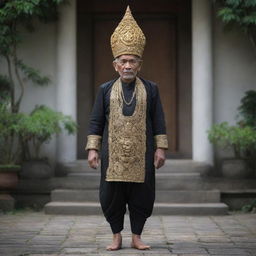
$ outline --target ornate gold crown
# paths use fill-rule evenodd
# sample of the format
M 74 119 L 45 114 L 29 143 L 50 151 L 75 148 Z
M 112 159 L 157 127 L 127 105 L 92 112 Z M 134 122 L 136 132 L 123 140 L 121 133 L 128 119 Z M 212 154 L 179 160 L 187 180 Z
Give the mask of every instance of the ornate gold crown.
M 124 54 L 131 54 L 136 55 L 140 57 L 142 57 L 142 56 L 146 42 L 146 39 L 142 31 L 133 17 L 130 10 L 129 5 L 126 10 L 125 14 L 123 18 L 116 28 L 111 37 L 111 46 L 114 58 Z

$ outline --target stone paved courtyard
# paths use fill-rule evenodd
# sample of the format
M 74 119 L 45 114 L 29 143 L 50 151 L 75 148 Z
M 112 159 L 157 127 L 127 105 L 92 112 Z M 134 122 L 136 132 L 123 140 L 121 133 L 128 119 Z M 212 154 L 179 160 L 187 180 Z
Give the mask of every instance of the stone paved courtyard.
M 125 229 L 123 233 L 123 249 L 116 252 L 109 252 L 105 250 L 105 247 L 111 240 L 110 228 L 102 216 L 72 216 L 46 215 L 42 212 L 34 212 L 30 210 L 19 211 L 14 214 L 0 214 L 0 255 L 6 256 L 31 255 L 29 256 L 56 255 L 60 255 L 79 256 L 83 255 L 94 256 L 99 255 L 103 256 L 114 255 L 130 255 L 135 256 L 139 255 L 182 256 L 207 256 L 205 255 L 231 256 L 256 255 L 256 214 L 235 214 L 224 216 L 202 216 L 198 217 L 194 216 L 154 216 L 149 219 L 146 225 L 143 235 L 144 241 L 152 246 L 152 249 L 148 251 L 140 251 L 130 248 L 129 217 L 126 215 L 125 225 Z

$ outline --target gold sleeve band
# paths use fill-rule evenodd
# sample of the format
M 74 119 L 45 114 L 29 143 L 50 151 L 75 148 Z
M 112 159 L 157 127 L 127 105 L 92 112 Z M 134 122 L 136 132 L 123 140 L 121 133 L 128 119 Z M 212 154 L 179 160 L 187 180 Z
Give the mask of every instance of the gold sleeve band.
M 85 150 L 93 149 L 98 150 L 100 150 L 101 146 L 101 142 L 102 136 L 96 135 L 88 135 L 87 138 L 87 144 Z
M 158 135 L 154 136 L 155 142 L 156 147 L 159 148 L 168 149 L 168 144 L 167 135 L 165 134 L 160 134 L 162 135 Z

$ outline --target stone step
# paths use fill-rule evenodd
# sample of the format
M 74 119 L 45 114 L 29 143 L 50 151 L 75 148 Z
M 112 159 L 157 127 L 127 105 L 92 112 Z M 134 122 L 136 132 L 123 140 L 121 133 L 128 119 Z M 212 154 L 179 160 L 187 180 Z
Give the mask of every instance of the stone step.
M 222 203 L 178 203 L 174 204 L 162 203 L 156 203 L 154 209 L 153 214 L 156 215 L 226 215 L 228 212 L 228 207 L 226 204 Z
M 81 186 L 77 187 L 78 178 L 68 178 L 68 182 L 66 177 L 56 177 L 49 179 L 41 180 L 43 179 L 19 179 L 18 185 L 12 193 L 19 194 L 46 194 L 50 193 L 54 189 L 66 188 L 73 189 L 98 189 L 99 183 L 100 178 L 98 173 L 98 177 L 90 178 L 86 177 L 89 181 L 89 187 L 84 187 L 83 180 Z M 159 178 L 157 173 L 156 182 L 157 184 L 156 189 L 159 190 L 205 190 L 212 190 L 216 189 L 222 192 L 233 190 L 241 190 L 256 189 L 256 179 L 235 179 L 231 180 L 227 178 L 216 178 L 212 177 L 206 178 L 201 178 L 199 183 L 197 177 L 193 179 L 200 184 L 198 187 L 199 188 L 189 189 L 195 185 L 186 185 L 184 184 L 192 181 L 188 179 L 180 184 L 173 184 L 173 187 L 165 185 L 163 189 L 159 186 L 163 179 Z M 173 183 L 177 183 L 177 179 L 173 182 Z M 90 184 L 93 179 L 94 184 Z
M 156 171 L 161 173 L 164 172 L 173 173 L 192 172 L 196 172 L 201 174 L 205 174 L 210 172 L 211 170 L 211 166 L 205 163 L 201 162 L 197 162 L 190 159 L 167 159 L 164 166 L 158 170 Z M 79 160 L 72 162 L 63 164 L 58 166 L 56 171 L 58 175 L 58 176 L 62 176 L 66 175 L 70 173 L 82 173 L 95 171 L 88 166 L 88 164 L 87 160 Z M 98 170 L 100 170 L 100 167 L 98 167 Z
M 190 191 L 192 190 L 184 191 L 160 191 L 156 190 L 156 202 L 167 203 L 216 203 L 220 201 L 220 193 L 218 190 L 200 191 Z M 65 202 L 69 201 L 76 202 L 85 202 L 83 201 L 92 202 L 99 202 L 99 190 L 88 190 L 66 189 L 54 189 L 51 194 L 51 200 L 54 201 Z
M 220 203 L 205 203 L 201 204 L 195 203 L 186 204 L 156 203 L 154 207 L 153 215 L 222 215 L 227 214 L 228 208 L 226 204 Z M 99 203 L 89 202 L 51 202 L 46 204 L 44 209 L 46 214 L 52 214 L 73 215 L 94 215 L 103 214 Z
M 159 203 L 219 203 L 220 201 L 220 191 L 218 190 L 207 190 L 209 191 L 203 190 L 188 190 L 182 191 L 184 190 L 176 190 L 172 191 L 166 190 L 167 191 L 161 190 L 157 190 L 156 193 L 156 202 Z
M 46 214 L 52 214 L 71 215 L 97 215 L 102 214 L 102 211 L 99 203 L 93 202 L 50 202 L 45 205 L 44 210 Z
M 156 172 L 156 176 L 159 177 L 182 178 L 200 178 L 200 174 L 195 172 L 191 173 L 190 172 L 176 173 L 166 173 Z M 87 178 L 87 176 L 100 176 L 100 173 L 95 171 L 94 172 L 78 173 L 70 173 L 66 176 L 68 177 L 72 177 Z
M 196 172 L 201 174 L 205 174 L 210 172 L 212 168 L 209 164 L 202 162 L 197 162 L 191 159 L 167 159 L 164 166 L 158 170 L 156 171 L 165 172 L 181 173 L 186 172 Z
M 11 195 L 7 194 L 0 194 L 0 210 L 5 211 L 9 211 L 14 210 L 15 205 L 15 201 L 13 197 Z
M 156 188 L 159 190 L 204 190 L 205 184 L 201 178 L 199 173 L 156 173 Z M 60 180 L 55 182 L 57 188 L 74 189 L 98 189 L 100 180 L 100 175 L 98 171 L 94 173 L 76 173 L 70 174 L 64 178 L 60 178 Z

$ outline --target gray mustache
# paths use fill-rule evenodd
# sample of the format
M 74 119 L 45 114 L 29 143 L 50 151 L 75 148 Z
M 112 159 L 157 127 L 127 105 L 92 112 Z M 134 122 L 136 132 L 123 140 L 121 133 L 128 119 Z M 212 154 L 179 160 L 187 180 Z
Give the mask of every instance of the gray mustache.
M 135 72 L 128 70 L 130 71 L 124 71 L 125 74 L 134 75 L 135 73 Z

